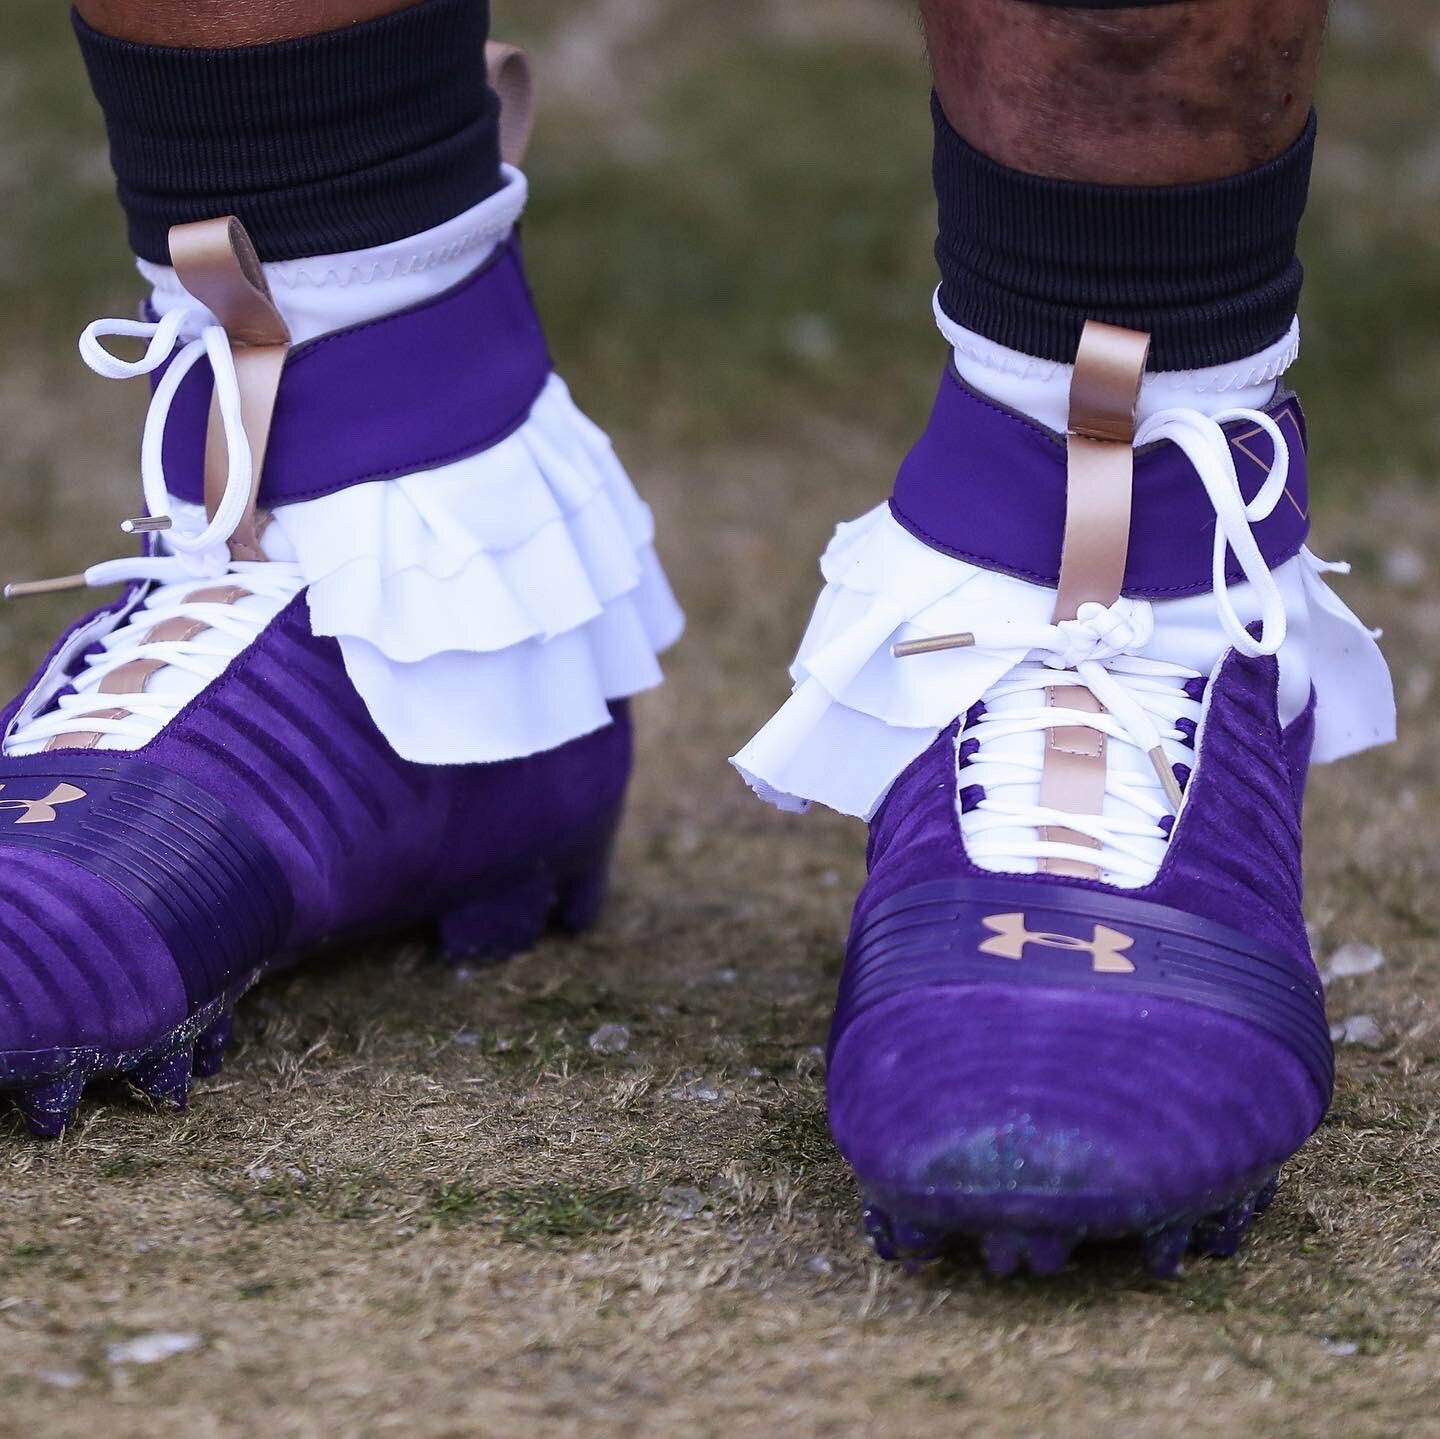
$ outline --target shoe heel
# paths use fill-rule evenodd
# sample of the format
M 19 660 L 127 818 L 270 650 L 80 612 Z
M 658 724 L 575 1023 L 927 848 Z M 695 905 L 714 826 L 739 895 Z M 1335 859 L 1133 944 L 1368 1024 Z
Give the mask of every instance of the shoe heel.
M 473 899 L 440 917 L 441 954 L 450 963 L 498 963 L 533 947 L 545 932 L 557 895 L 556 883 L 548 874 L 511 885 L 503 891 Z

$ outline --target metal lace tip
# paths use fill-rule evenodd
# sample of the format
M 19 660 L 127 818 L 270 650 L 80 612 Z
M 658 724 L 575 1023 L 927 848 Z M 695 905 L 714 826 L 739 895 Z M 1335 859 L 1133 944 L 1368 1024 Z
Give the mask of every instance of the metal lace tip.
M 896 643 L 891 648 L 892 657 L 900 658 L 974 646 L 976 642 L 974 633 L 958 633 Z
M 10 599 L 82 589 L 88 587 L 84 573 L 42 580 L 7 583 L 4 587 L 3 594 L 6 599 Z
M 119 528 L 126 535 L 150 533 L 168 530 L 173 526 L 173 520 L 167 515 L 128 518 L 121 521 Z
M 1159 778 L 1167 799 L 1174 811 L 1178 812 L 1183 802 L 1183 791 L 1172 766 L 1162 746 L 1158 745 L 1149 751 L 1149 757 Z

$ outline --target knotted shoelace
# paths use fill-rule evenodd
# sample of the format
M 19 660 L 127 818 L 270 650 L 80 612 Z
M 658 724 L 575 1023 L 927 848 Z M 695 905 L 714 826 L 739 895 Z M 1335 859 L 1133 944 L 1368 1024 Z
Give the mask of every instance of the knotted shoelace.
M 173 358 L 157 385 L 147 413 L 141 445 L 141 477 L 148 519 L 170 523 L 157 533 L 156 552 L 105 561 L 87 568 L 81 577 L 86 587 L 143 582 L 151 587 L 123 624 L 105 636 L 66 691 L 43 713 L 16 727 L 4 742 L 6 754 L 32 753 L 57 736 L 78 732 L 101 734 L 101 747 L 132 749 L 147 743 L 252 641 L 305 584 L 298 565 L 284 561 L 244 562 L 233 559 L 228 545 L 249 506 L 253 454 L 241 419 L 240 392 L 229 336 L 204 308 L 175 309 L 156 322 L 112 318 L 94 321 L 82 334 L 78 348 L 86 364 L 104 378 L 129 379 L 149 374 Z M 163 441 L 172 403 L 182 381 L 203 357 L 210 361 L 227 452 L 227 477 L 221 502 L 209 520 L 199 507 L 175 505 L 168 492 L 163 463 Z M 106 693 L 100 688 L 108 675 L 137 659 L 162 664 L 141 692 Z M 112 355 L 100 341 L 116 337 L 146 340 L 145 354 L 130 362 Z M 162 620 L 194 621 L 192 638 L 160 641 L 147 638 Z M 190 600 L 191 594 L 230 586 L 246 592 L 236 604 Z M 124 709 L 121 717 L 101 717 L 96 711 Z
M 897 648 L 897 654 L 924 652 L 953 645 L 1006 653 L 1025 652 L 1025 657 L 988 691 L 976 718 L 960 728 L 958 746 L 984 796 L 961 816 L 970 857 L 986 868 L 1028 871 L 1042 858 L 1100 865 L 1109 878 L 1140 884 L 1152 878 L 1172 828 L 1181 787 L 1174 768 L 1194 764 L 1190 746 L 1203 709 L 1189 682 L 1205 678 L 1194 669 L 1141 655 L 1155 634 L 1155 615 L 1150 601 L 1122 598 L 1109 605 L 1082 604 L 1075 619 L 1052 624 L 979 623 L 970 631 Z M 1286 490 L 1289 450 L 1275 421 L 1262 412 L 1237 407 L 1208 415 L 1180 407 L 1157 412 L 1138 428 L 1135 447 L 1167 439 L 1182 448 L 1207 492 L 1216 517 L 1211 583 L 1217 619 L 1228 645 L 1247 657 L 1278 654 L 1288 632 L 1284 599 L 1251 528 L 1271 515 Z M 1101 814 L 1075 814 L 1038 803 L 1045 745 L 1035 739 L 1056 728 L 1084 726 L 1119 744 L 1107 753 L 1105 801 Z M 1243 420 L 1270 435 L 1275 457 L 1268 477 L 1252 501 L 1245 502 L 1224 425 Z M 1258 634 L 1252 634 L 1235 603 L 1225 570 L 1231 553 L 1259 607 Z M 1050 704 L 1051 689 L 1079 686 L 1090 692 L 1102 712 Z M 1041 837 L 1045 829 L 1067 829 L 1096 841 L 1101 850 Z

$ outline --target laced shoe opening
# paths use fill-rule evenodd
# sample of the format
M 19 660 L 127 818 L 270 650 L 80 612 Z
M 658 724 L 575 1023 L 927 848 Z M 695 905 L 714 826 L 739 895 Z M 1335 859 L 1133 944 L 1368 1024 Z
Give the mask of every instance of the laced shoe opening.
M 16 727 L 5 739 L 2 752 L 11 757 L 75 745 L 106 750 L 136 750 L 151 741 L 249 646 L 305 584 L 296 564 L 276 561 L 231 563 L 215 578 L 191 578 L 153 585 L 139 604 L 94 646 L 71 681 L 42 712 Z
M 1027 660 L 990 691 L 962 725 L 956 736 L 958 804 L 968 855 L 982 869 L 1034 874 L 1048 858 L 1095 867 L 1104 881 L 1124 888 L 1150 883 L 1160 865 L 1177 817 L 1150 756 L 1114 717 L 1050 705 L 1048 696 L 1056 687 L 1080 684 L 1078 676 Z M 1204 707 L 1197 695 L 1205 677 L 1182 666 L 1128 656 L 1110 663 L 1110 675 L 1149 716 L 1165 756 L 1182 790 L 1195 763 L 1193 745 Z M 1106 737 L 1106 769 L 1103 805 L 1099 815 L 1074 814 L 1040 805 L 1039 798 L 1047 735 L 1056 727 L 1082 725 Z M 1094 841 L 1094 847 L 1043 837 L 1046 829 L 1065 829 Z
M 1069 862 L 1119 887 L 1140 887 L 1153 880 L 1175 828 L 1203 717 L 1203 673 L 1166 660 L 1166 636 L 1157 634 L 1157 612 L 1167 603 L 1121 598 L 1110 604 L 1083 603 L 1074 618 L 1046 625 L 1022 625 L 988 617 L 971 632 L 904 641 L 893 649 L 898 659 L 956 646 L 1024 655 L 981 699 L 958 730 L 956 746 L 956 803 L 968 853 L 980 868 L 1033 874 L 1051 860 Z M 1259 411 L 1236 408 L 1209 414 L 1180 408 L 1161 411 L 1139 427 L 1135 445 L 1169 440 L 1185 452 L 1216 513 L 1212 574 L 1215 659 L 1229 648 L 1251 658 L 1278 653 L 1286 640 L 1288 617 L 1283 595 L 1251 528 L 1271 514 L 1285 493 L 1290 453 L 1274 419 Z M 1074 726 L 1104 737 L 1105 778 L 1099 813 L 1073 812 L 1040 803 L 1047 740 L 1053 731 Z M 1264 482 L 1252 500 L 1245 500 L 1223 424 L 1240 420 L 1255 424 L 1272 439 L 1274 459 Z M 1052 703 L 1052 691 L 1065 688 L 1089 691 L 1099 712 Z M 1233 553 L 1244 582 L 1233 587 L 1227 578 L 1227 560 Z M 1239 609 L 1242 602 L 1258 610 L 1256 633 Z M 1058 838 L 1049 831 L 1066 831 L 1082 840 Z
M 93 322 L 80 338 L 81 358 L 104 378 L 131 379 L 169 364 L 155 389 L 144 425 L 140 470 L 148 514 L 131 528 L 153 532 L 150 552 L 93 565 L 72 583 L 90 587 L 140 583 L 149 586 L 141 599 L 88 652 L 70 682 L 40 711 L 14 726 L 3 742 L 3 753 L 15 757 L 65 747 L 135 750 L 146 744 L 225 670 L 304 586 L 300 568 L 290 557 L 239 561 L 231 554 L 231 540 L 253 512 L 251 443 L 243 421 L 238 377 L 230 337 L 207 310 L 194 306 L 172 312 L 156 322 L 111 319 Z M 210 362 L 228 462 L 224 490 L 213 516 L 200 506 L 177 503 L 169 492 L 163 466 L 163 439 L 172 403 L 181 380 L 202 358 Z M 102 337 L 144 340 L 147 346 L 140 358 L 122 361 L 103 347 Z

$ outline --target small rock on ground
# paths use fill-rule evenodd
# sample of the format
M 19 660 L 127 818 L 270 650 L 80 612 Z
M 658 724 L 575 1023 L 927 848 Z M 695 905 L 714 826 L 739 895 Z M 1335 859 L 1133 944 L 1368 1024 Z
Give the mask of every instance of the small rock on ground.
M 113 1365 L 136 1364 L 152 1364 L 198 1348 L 203 1344 L 202 1336 L 193 1332 L 170 1332 L 162 1331 L 142 1335 L 110 1346 L 107 1351 L 108 1362 Z
M 1357 1045 L 1369 1048 L 1379 1047 L 1384 1041 L 1383 1031 L 1373 1016 L 1362 1014 L 1343 1019 L 1330 1027 L 1331 1041 L 1341 1044 Z
M 593 1052 L 603 1055 L 612 1055 L 622 1053 L 628 1049 L 630 1040 L 630 1031 L 626 1025 L 615 1023 L 608 1023 L 600 1027 L 589 1036 L 588 1045 Z
M 1384 965 L 1384 957 L 1380 950 L 1373 946 L 1357 942 L 1348 942 L 1336 949 L 1321 970 L 1322 980 L 1327 983 L 1335 979 L 1359 976 L 1376 971 Z

